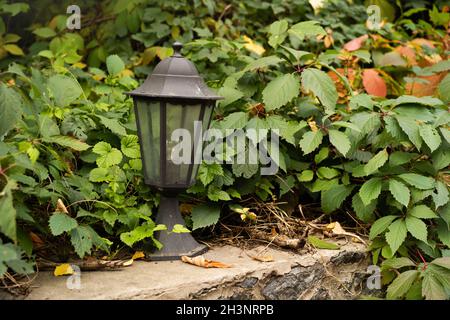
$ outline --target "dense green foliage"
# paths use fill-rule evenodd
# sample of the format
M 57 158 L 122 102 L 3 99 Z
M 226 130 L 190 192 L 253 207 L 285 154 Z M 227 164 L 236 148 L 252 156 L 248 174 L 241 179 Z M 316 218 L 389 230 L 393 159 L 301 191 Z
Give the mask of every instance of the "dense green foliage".
M 47 246 L 47 254 L 64 261 L 74 252 L 81 257 L 101 251 L 112 255 L 124 245 L 132 246 L 150 238 L 156 247 L 162 246 L 153 237 L 153 232 L 166 228 L 153 222 L 152 215 L 158 203 L 158 196 L 143 184 L 138 140 L 131 100 L 123 93 L 135 88 L 156 63 L 173 53 L 169 43 L 178 40 L 185 42 L 183 53 L 194 62 L 209 84 L 225 99 L 218 104 L 212 126 L 218 129 L 278 129 L 281 137 L 278 175 L 261 177 L 258 165 L 201 164 L 197 183 L 186 192 L 210 203 L 192 208 L 192 230 L 217 223 L 221 211 L 231 210 L 240 213 L 243 220 L 258 220 L 239 205 L 242 199 L 256 197 L 263 201 L 275 201 L 293 194 L 300 203 L 318 203 L 323 211 L 337 220 L 343 212 L 349 212 L 364 225 L 369 226 L 374 265 L 382 262 L 383 284 L 388 285 L 387 298 L 449 298 L 450 218 L 449 189 L 450 139 L 448 37 L 449 13 L 438 6 L 424 8 L 420 2 L 392 5 L 382 0 L 366 2 L 380 5 L 387 19 L 380 30 L 367 30 L 365 6 L 341 0 L 334 1 L 317 12 L 304 0 L 276 1 L 124 1 L 85 1 L 81 31 L 66 31 L 65 6 L 53 6 L 25 32 L 23 21 L 15 22 L 14 18 L 31 13 L 27 4 L 8 5 L 0 0 L 0 239 L 0 277 L 9 269 L 19 274 L 33 272 L 32 261 L 39 246 Z M 225 151 L 215 155 L 221 161 L 227 155 Z M 396 269 L 409 268 L 396 278 Z

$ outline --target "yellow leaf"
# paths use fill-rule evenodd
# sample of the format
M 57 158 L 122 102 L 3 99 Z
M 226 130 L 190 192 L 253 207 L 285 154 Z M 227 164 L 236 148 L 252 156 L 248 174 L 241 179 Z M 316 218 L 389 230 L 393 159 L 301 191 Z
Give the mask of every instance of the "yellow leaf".
M 25 55 L 24 54 L 23 50 L 21 48 L 14 44 L 7 44 L 3 46 L 3 47 L 6 51 L 14 55 L 21 56 Z
M 130 70 L 128 69 L 124 69 L 121 73 L 122 76 L 127 76 L 131 77 L 135 74 Z
M 318 130 L 318 129 L 317 125 L 315 121 L 309 121 L 308 124 L 312 132 L 317 132 Z
M 141 251 L 137 251 L 137 253 L 136 251 L 132 257 L 132 260 L 136 260 L 142 258 L 146 257 L 145 256 L 145 254 Z
M 252 259 L 262 262 L 270 262 L 274 261 L 274 259 L 272 255 L 268 254 L 266 255 L 257 255 L 251 256 Z
M 83 69 L 86 67 L 86 64 L 85 64 L 81 62 L 78 62 L 72 65 L 72 66 L 76 68 Z
M 57 276 L 70 275 L 74 274 L 74 271 L 70 264 L 64 263 L 66 264 L 63 264 L 56 266 L 54 272 L 54 276 Z
M 246 49 L 258 55 L 262 55 L 265 51 L 265 49 L 260 45 L 253 42 L 253 40 L 248 37 L 244 35 L 243 38 L 246 43 L 244 46 Z

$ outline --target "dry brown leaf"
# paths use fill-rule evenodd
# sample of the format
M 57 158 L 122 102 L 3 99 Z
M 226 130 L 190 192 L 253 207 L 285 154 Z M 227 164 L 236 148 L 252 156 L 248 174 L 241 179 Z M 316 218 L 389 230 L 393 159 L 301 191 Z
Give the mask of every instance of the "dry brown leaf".
M 353 239 L 357 239 L 361 242 L 366 245 L 366 242 L 359 236 L 353 233 L 345 231 L 343 227 L 341 226 L 339 222 L 333 222 L 325 226 L 326 230 L 330 232 L 334 235 L 338 235 L 351 236 L 352 238 Z
M 132 259 L 133 260 L 135 260 L 140 259 L 145 257 L 145 254 L 141 251 L 137 251 L 133 254 Z
M 127 261 L 122 264 L 124 266 L 131 266 L 133 264 L 134 260 L 132 259 L 131 259 Z
M 58 199 L 57 202 L 56 211 L 61 212 L 68 214 L 69 213 L 66 207 L 61 199 Z
M 186 263 L 205 268 L 230 268 L 231 266 L 227 264 L 225 264 L 221 262 L 209 260 L 206 259 L 202 256 L 197 256 L 192 258 L 187 256 L 181 256 L 181 261 Z
M 32 241 L 34 248 L 38 249 L 44 246 L 44 242 L 38 235 L 33 232 L 29 232 L 29 235 Z
M 258 261 L 263 262 L 270 262 L 274 261 L 274 259 L 272 255 L 268 254 L 264 255 L 260 254 L 258 255 L 250 255 L 251 258 Z

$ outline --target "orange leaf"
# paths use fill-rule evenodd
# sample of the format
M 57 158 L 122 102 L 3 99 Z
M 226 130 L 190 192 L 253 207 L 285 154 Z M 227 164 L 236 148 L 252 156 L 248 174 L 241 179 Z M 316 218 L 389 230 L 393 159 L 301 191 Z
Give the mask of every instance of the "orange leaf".
M 344 45 L 344 49 L 351 52 L 351 51 L 355 51 L 361 48 L 361 47 L 368 38 L 368 35 L 363 35 L 348 42 Z
M 385 81 L 381 78 L 378 72 L 374 69 L 365 69 L 362 74 L 363 84 L 364 87 L 367 92 L 368 93 L 375 96 L 382 97 L 386 97 L 387 93 L 387 89 Z
M 206 259 L 202 256 L 193 257 L 193 258 L 185 256 L 182 256 L 180 261 L 190 264 L 205 268 L 229 268 L 232 266 L 223 263 L 221 262 L 208 260 Z
M 36 234 L 32 232 L 29 232 L 29 235 L 33 244 L 33 245 L 36 249 L 40 248 L 44 246 L 44 241 Z
M 399 46 L 401 47 L 396 47 L 394 50 L 407 60 L 408 64 L 412 66 L 417 65 L 416 54 L 414 50 L 414 49 L 411 48 L 406 46 Z
M 409 94 L 418 97 L 429 96 L 433 96 L 440 82 L 444 77 L 445 73 L 439 75 L 423 76 L 418 77 L 419 79 L 428 81 L 427 83 L 423 83 L 419 80 L 419 81 L 406 84 L 406 92 Z

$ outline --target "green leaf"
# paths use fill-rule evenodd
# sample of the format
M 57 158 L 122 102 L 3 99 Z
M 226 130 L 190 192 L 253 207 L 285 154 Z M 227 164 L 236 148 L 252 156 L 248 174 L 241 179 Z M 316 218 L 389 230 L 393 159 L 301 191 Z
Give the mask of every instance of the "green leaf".
M 111 166 L 119 164 L 122 160 L 122 154 L 119 149 L 113 148 L 112 149 L 111 145 L 105 142 L 99 142 L 94 146 L 93 151 L 95 153 L 99 155 L 101 155 L 97 158 L 96 162 L 98 166 L 103 168 L 107 168 Z
M 231 199 L 230 195 L 226 192 L 222 190 L 216 186 L 212 185 L 211 184 L 208 188 L 208 190 L 207 195 L 209 199 L 213 201 L 217 201 L 221 200 L 223 201 L 227 201 L 231 200 Z
M 323 71 L 313 68 L 308 68 L 302 72 L 301 79 L 302 86 L 305 91 L 311 91 L 320 101 L 325 107 L 326 114 L 330 114 L 334 113 L 335 108 L 338 98 L 338 94 L 334 83 L 328 75 Z
M 291 101 L 291 100 L 299 95 L 300 86 L 298 78 L 292 74 L 286 74 L 276 78 L 270 82 L 264 89 L 262 93 L 264 103 L 267 111 L 275 110 L 285 105 Z
M 438 87 L 438 90 L 440 98 L 446 103 L 449 103 L 450 101 L 450 74 L 447 74 L 445 78 L 442 80 L 441 81 Z
M 315 236 L 310 235 L 307 239 L 308 239 L 308 243 L 315 247 L 315 248 L 320 249 L 339 250 L 340 248 L 337 244 L 325 241 Z
M 409 270 L 400 274 L 389 286 L 387 290 L 387 299 L 393 299 L 402 298 L 408 291 L 412 285 L 419 275 L 419 271 L 415 270 Z
M 352 201 L 352 206 L 358 218 L 364 222 L 369 222 L 374 219 L 373 218 L 373 213 L 376 208 L 377 204 L 376 200 L 371 201 L 368 205 L 365 205 L 362 201 L 358 193 L 353 196 Z
M 118 119 L 113 119 L 107 118 L 99 115 L 95 115 L 100 119 L 100 122 L 108 129 L 115 134 L 119 135 L 120 136 L 124 136 L 127 134 L 126 130 L 123 126 L 119 121 Z
M 153 236 L 155 231 L 165 230 L 167 229 L 164 225 L 159 225 L 155 226 L 153 222 L 150 221 L 142 225 L 137 227 L 131 231 L 122 233 L 120 236 L 121 241 L 131 247 L 137 242 L 141 241 L 148 238 L 152 238 L 154 242 Z M 157 242 L 153 244 L 157 246 Z
M 23 50 L 18 46 L 15 44 L 5 44 L 4 46 L 3 44 L 3 49 L 10 53 L 10 54 L 18 56 L 23 56 L 24 54 Z
M 71 230 L 70 234 L 71 240 L 71 242 L 76 252 L 80 258 L 84 257 L 86 253 L 90 253 L 93 245 L 93 237 L 90 229 L 86 226 L 79 226 Z
M 319 130 L 315 132 L 311 131 L 306 132 L 302 137 L 299 143 L 300 147 L 304 153 L 305 155 L 310 153 L 317 149 L 320 145 L 322 142 L 323 136 L 322 132 Z
M 398 177 L 407 183 L 419 189 L 424 190 L 430 189 L 434 188 L 435 184 L 435 180 L 433 178 L 429 177 L 425 177 L 425 176 L 413 173 L 406 173 L 398 175 Z
M 450 257 L 440 257 L 442 258 L 437 258 L 432 261 L 431 263 L 447 269 L 450 269 Z
M 268 41 L 269 45 L 275 48 L 279 45 L 285 40 L 287 33 L 288 25 L 288 21 L 285 19 L 277 21 L 276 21 L 272 23 L 269 27 L 269 32 L 270 36 Z
M 138 136 L 134 135 L 127 135 L 121 139 L 121 150 L 126 157 L 134 159 L 139 158 L 140 158 L 140 148 L 138 140 Z
M 77 151 L 84 151 L 90 148 L 90 146 L 84 142 L 81 141 L 69 136 L 61 136 L 57 135 L 59 136 L 44 137 L 42 140 L 45 142 L 51 143 L 55 143 L 61 146 L 70 148 Z
M 233 174 L 237 177 L 243 177 L 246 179 L 248 179 L 255 175 L 258 172 L 259 166 L 258 164 L 240 164 L 234 163 L 232 164 L 232 168 Z
M 51 231 L 54 236 L 57 236 L 63 234 L 64 232 L 68 232 L 77 227 L 78 225 L 77 221 L 66 214 L 64 213 L 55 213 L 50 217 L 49 222 L 49 226 Z
M 108 73 L 113 76 L 117 75 L 125 69 L 125 66 L 121 58 L 117 55 L 111 55 L 107 57 L 106 62 Z
M 354 124 L 350 122 L 338 121 L 336 121 L 331 123 L 331 125 L 335 127 L 342 127 L 351 129 L 357 132 L 361 132 L 360 128 Z
M 372 200 L 377 199 L 381 192 L 382 184 L 382 179 L 380 178 L 371 178 L 371 179 L 365 182 L 360 189 L 359 194 L 364 205 L 369 205 Z
M 335 146 L 339 152 L 345 156 L 350 149 L 351 146 L 350 141 L 345 133 L 341 132 L 337 130 L 329 130 L 329 137 L 331 144 Z
M 291 35 L 292 34 L 296 36 L 301 40 L 302 40 L 306 37 L 315 37 L 319 35 L 326 35 L 326 31 L 320 26 L 318 21 L 305 21 L 296 24 L 291 27 L 288 31 Z
M 325 167 L 321 167 L 317 170 L 317 174 L 320 179 L 332 179 L 340 175 L 340 173 L 338 170 L 331 168 Z
M 407 229 L 405 221 L 402 219 L 398 219 L 391 224 L 388 229 L 389 231 L 385 233 L 386 240 L 390 247 L 393 254 L 397 252 L 398 248 L 402 245 L 406 238 L 407 234 Z
M 432 197 L 435 204 L 435 208 L 437 209 L 442 206 L 443 206 L 449 202 L 449 191 L 446 185 L 441 181 L 437 181 L 436 184 L 436 190 L 437 192 L 432 194 Z
M 56 33 L 53 29 L 46 27 L 42 27 L 44 28 L 39 28 L 34 30 L 33 33 L 42 38 L 49 38 L 54 37 L 57 35 Z
M 314 172 L 311 170 L 305 170 L 300 173 L 302 174 L 298 174 L 297 177 L 300 182 L 307 182 L 312 181 L 314 176 Z
M 437 280 L 435 275 L 430 272 L 426 272 L 423 278 L 422 285 L 422 294 L 425 298 L 427 300 L 447 300 L 448 296 L 440 282 Z
M 389 189 L 391 193 L 396 200 L 397 201 L 406 207 L 408 206 L 410 199 L 410 192 L 408 187 L 407 187 L 402 183 L 394 179 L 390 179 L 389 182 Z
M 401 269 L 401 268 L 409 266 L 410 267 L 415 267 L 416 265 L 412 260 L 406 257 L 401 257 L 399 258 L 394 258 L 383 261 L 382 266 L 383 269 Z
M 430 125 L 426 124 L 423 124 L 419 126 L 419 131 L 420 135 L 424 141 L 428 146 L 432 152 L 438 148 L 440 146 L 441 142 L 441 138 L 437 130 Z
M 405 220 L 407 229 L 413 237 L 426 243 L 427 243 L 427 234 L 428 236 L 427 228 L 426 224 L 421 220 L 415 217 L 411 216 L 407 216 Z
M 191 216 L 193 224 L 193 230 L 213 225 L 217 223 L 219 219 L 220 215 L 220 207 L 208 204 L 204 204 L 196 206 L 192 210 L 192 214 Z
M 0 231 L 6 236 L 15 242 L 17 240 L 16 225 L 16 209 L 14 208 L 12 190 L 16 188 L 15 183 L 10 179 L 6 185 L 0 193 Z
M 22 101 L 20 97 L 13 89 L 9 88 L 2 84 L 0 84 L 0 140 L 2 140 L 2 137 L 15 127 L 16 124 L 22 115 Z
M 234 112 L 229 115 L 219 122 L 220 126 L 220 128 L 225 129 L 241 129 L 245 127 L 248 121 L 248 117 L 247 113 L 243 112 Z
M 408 215 L 421 219 L 429 219 L 438 218 L 438 215 L 427 206 L 425 205 L 417 205 L 410 210 L 408 211 Z
M 65 107 L 69 105 L 79 98 L 83 92 L 80 86 L 77 81 L 69 77 L 62 75 L 56 75 L 51 77 L 50 77 L 47 83 L 49 88 L 53 95 L 55 102 L 58 107 Z
M 389 165 L 392 166 L 396 166 L 401 165 L 407 163 L 417 156 L 417 154 L 415 153 L 411 153 L 405 152 L 397 151 L 390 154 L 389 159 Z
M 244 69 L 244 71 L 251 71 L 274 65 L 276 65 L 284 60 L 276 56 L 268 56 L 266 57 L 260 58 L 249 63 Z
M 219 106 L 224 107 L 238 100 L 243 97 L 244 93 L 234 88 L 228 87 L 226 86 L 219 89 L 218 94 L 224 98 L 223 100 L 219 101 Z
M 318 164 L 324 160 L 328 158 L 329 152 L 329 148 L 327 147 L 322 147 L 319 152 L 314 156 L 314 160 L 316 164 Z
M 224 176 L 224 174 L 223 169 L 221 165 L 217 163 L 210 164 L 202 163 L 200 166 L 198 173 L 198 177 L 203 184 L 205 186 L 209 184 L 213 181 L 216 176 Z
M 374 222 L 371 228 L 369 236 L 369 239 L 372 240 L 377 236 L 387 229 L 391 224 L 398 216 L 389 215 L 379 219 Z
M 173 227 L 171 232 L 176 233 L 190 233 L 190 230 L 188 229 L 184 226 L 180 224 L 175 224 Z
M 106 168 L 96 168 L 92 169 L 89 175 L 89 180 L 92 182 L 104 182 L 110 180 L 109 174 L 109 170 Z
M 327 190 L 321 191 L 321 206 L 325 213 L 330 213 L 334 211 L 340 207 L 344 201 L 351 193 L 353 189 L 353 186 L 337 185 Z
M 409 139 L 414 145 L 418 150 L 420 150 L 422 143 L 422 138 L 421 138 L 418 125 L 414 119 L 409 117 L 397 115 L 396 118 L 401 128 L 407 135 Z
M 366 175 L 370 175 L 375 172 L 385 164 L 388 159 L 388 154 L 386 150 L 387 149 L 384 149 L 376 154 L 364 167 L 364 171 Z
M 114 226 L 114 225 L 118 218 L 118 213 L 115 211 L 111 210 L 107 210 L 105 211 L 104 211 L 102 216 L 103 218 L 109 225 Z

